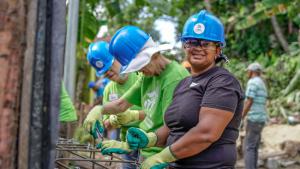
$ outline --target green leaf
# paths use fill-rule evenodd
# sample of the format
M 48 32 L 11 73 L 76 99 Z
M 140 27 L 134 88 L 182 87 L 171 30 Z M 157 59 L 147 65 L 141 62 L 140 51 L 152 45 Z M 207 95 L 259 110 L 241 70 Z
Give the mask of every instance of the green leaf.
M 104 0 L 105 6 L 106 7 L 108 11 L 110 16 L 112 17 L 121 12 L 120 7 L 119 0 Z
M 287 6 L 283 3 L 279 3 L 282 1 L 278 0 L 278 2 L 276 1 L 277 3 L 268 4 L 263 2 L 261 3 L 256 3 L 255 7 L 256 7 L 255 11 L 250 14 L 250 15 L 242 17 L 239 22 L 236 23 L 235 27 L 237 30 L 241 30 L 246 29 L 253 26 L 262 21 L 269 18 L 274 15 L 283 14 L 287 12 Z

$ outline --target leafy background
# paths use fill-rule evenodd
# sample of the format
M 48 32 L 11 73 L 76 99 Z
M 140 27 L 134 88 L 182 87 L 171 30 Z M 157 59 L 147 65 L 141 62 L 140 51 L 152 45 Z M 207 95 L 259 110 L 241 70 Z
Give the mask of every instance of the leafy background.
M 300 0 L 206 0 L 202 1 L 196 0 L 105 0 L 80 0 L 80 7 L 77 54 L 77 90 L 78 96 L 77 100 L 89 102 L 89 93 L 87 88 L 82 84 L 87 84 L 90 80 L 95 78 L 94 73 L 87 64 L 85 56 L 88 44 L 96 40 L 96 36 L 100 26 L 107 25 L 109 30 L 106 36 L 112 35 L 116 30 L 125 25 L 136 25 L 152 35 L 155 40 L 159 41 L 160 34 L 154 27 L 154 22 L 158 19 L 162 19 L 170 21 L 174 23 L 176 27 L 176 34 L 179 37 L 184 24 L 189 16 L 196 13 L 202 9 L 206 9 L 210 11 L 221 19 L 225 26 L 227 47 L 223 51 L 230 59 L 230 64 L 223 65 L 238 77 L 244 88 L 247 80 L 245 69 L 249 63 L 256 61 L 262 64 L 265 69 L 264 77 L 267 83 L 269 91 L 269 101 L 268 105 L 270 116 L 285 116 L 299 114 L 300 110 L 300 47 Z M 179 47 L 176 54 L 167 54 L 168 57 L 180 61 L 184 58 L 182 50 Z

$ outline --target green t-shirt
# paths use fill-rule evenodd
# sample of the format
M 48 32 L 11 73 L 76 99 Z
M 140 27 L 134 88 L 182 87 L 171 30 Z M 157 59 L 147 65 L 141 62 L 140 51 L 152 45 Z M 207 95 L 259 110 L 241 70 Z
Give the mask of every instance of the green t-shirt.
M 133 85 L 137 80 L 137 79 L 141 76 L 136 74 L 138 73 L 130 73 L 129 75 L 128 73 L 128 77 L 127 81 L 123 84 L 119 84 L 113 81 L 110 81 L 108 85 L 105 87 L 103 97 L 103 104 L 119 99 L 127 90 L 133 86 Z M 121 127 L 120 138 L 123 141 L 127 140 L 125 139 L 127 130 L 130 127 L 138 127 L 140 122 L 135 122 L 131 123 Z M 132 110 L 141 110 L 141 107 L 137 106 L 133 106 L 129 109 Z M 109 115 L 103 115 L 103 120 L 105 120 L 109 118 Z
M 159 76 L 155 76 L 149 77 L 144 76 L 138 80 L 130 90 L 124 94 L 123 98 L 130 103 L 141 107 L 145 112 L 146 116 L 144 120 L 140 124 L 140 128 L 147 132 L 154 132 L 163 125 L 164 121 L 164 114 L 172 100 L 174 90 L 178 84 L 181 80 L 189 75 L 188 71 L 183 67 L 173 60 L 171 63 L 167 65 L 165 69 Z M 148 157 L 152 155 L 161 151 L 163 149 L 156 147 L 142 149 L 141 153 L 144 157 Z
M 62 122 L 66 122 L 75 121 L 77 120 L 77 116 L 76 111 L 73 104 L 71 99 L 70 98 L 65 88 L 64 84 L 62 84 L 60 98 L 60 109 L 59 120 Z

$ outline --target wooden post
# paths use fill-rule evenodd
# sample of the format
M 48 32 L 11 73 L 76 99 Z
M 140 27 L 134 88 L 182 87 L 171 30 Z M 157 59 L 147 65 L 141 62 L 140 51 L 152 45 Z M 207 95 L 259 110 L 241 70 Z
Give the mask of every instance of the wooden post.
M 0 169 L 11 169 L 16 168 L 17 140 L 17 134 L 19 126 L 18 124 L 20 115 L 20 107 L 21 79 L 21 74 L 24 57 L 24 53 L 25 47 L 24 43 L 25 37 L 25 21 L 26 17 L 24 0 L 1 0 L 0 3 L 0 78 L 0 142 Z

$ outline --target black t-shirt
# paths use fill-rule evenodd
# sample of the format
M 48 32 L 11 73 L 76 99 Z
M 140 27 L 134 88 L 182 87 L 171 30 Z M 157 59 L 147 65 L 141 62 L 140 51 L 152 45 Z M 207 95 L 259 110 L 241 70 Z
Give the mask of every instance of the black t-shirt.
M 241 115 L 243 108 L 244 93 L 237 79 L 225 69 L 218 67 L 214 67 L 200 75 L 193 77 L 188 77 L 182 80 L 175 89 L 172 102 L 165 113 L 165 123 L 170 129 L 170 133 L 167 140 L 167 145 L 171 145 L 192 128 L 196 126 L 198 122 L 200 109 L 202 107 L 209 107 L 229 111 L 234 113 L 233 118 L 227 126 L 219 140 L 215 142 L 205 150 L 194 156 L 179 160 L 169 165 L 174 168 L 191 169 L 206 168 L 233 168 L 236 160 L 236 147 L 235 143 L 238 136 L 238 130 L 241 120 Z

